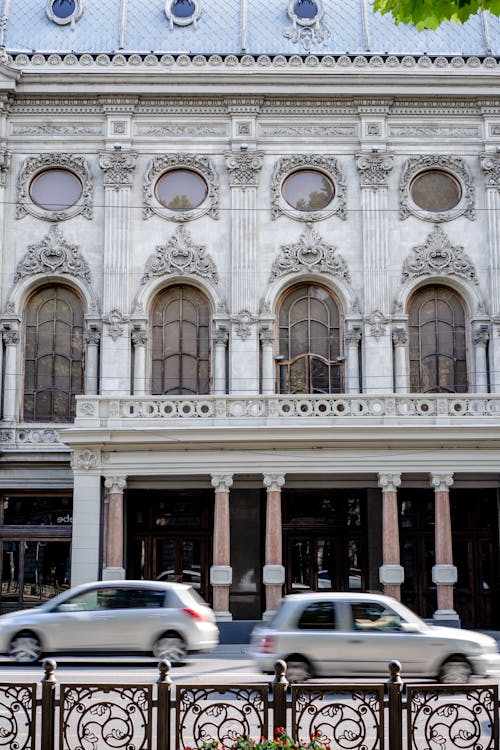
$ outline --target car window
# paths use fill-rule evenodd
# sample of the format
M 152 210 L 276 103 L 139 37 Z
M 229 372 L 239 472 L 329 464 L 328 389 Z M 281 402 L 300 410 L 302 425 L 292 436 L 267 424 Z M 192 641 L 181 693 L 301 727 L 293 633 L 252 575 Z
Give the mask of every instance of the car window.
M 165 593 L 161 591 L 139 588 L 125 588 L 121 589 L 117 589 L 111 603 L 111 608 L 117 609 L 135 609 L 142 608 L 146 609 L 159 608 L 163 607 L 165 599 Z
M 314 602 L 307 605 L 301 615 L 298 624 L 298 629 L 315 630 L 335 629 L 335 612 L 333 602 Z
M 400 630 L 401 620 L 400 616 L 389 608 L 381 604 L 373 602 L 357 602 L 351 604 L 352 620 L 353 629 L 365 631 L 376 631 L 387 632 Z

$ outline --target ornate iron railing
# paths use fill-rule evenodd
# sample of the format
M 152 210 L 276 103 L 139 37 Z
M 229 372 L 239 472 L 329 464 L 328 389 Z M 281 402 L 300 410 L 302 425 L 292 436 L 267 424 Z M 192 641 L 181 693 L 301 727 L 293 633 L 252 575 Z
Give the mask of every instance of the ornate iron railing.
M 453 748 L 495 750 L 499 747 L 499 697 L 497 684 L 437 685 L 430 684 L 405 686 L 400 678 L 398 662 L 390 662 L 391 677 L 386 683 L 372 684 L 309 683 L 288 687 L 285 662 L 277 662 L 273 682 L 242 685 L 192 685 L 171 683 L 169 662 L 159 662 L 160 675 L 154 685 L 88 684 L 58 684 L 55 675 L 56 663 L 50 659 L 44 662 L 45 675 L 39 684 L 0 684 L 0 750 L 184 750 L 198 748 L 205 742 L 229 749 L 239 737 L 244 736 L 257 740 L 271 735 L 281 726 L 294 738 L 307 745 L 312 734 L 334 750 L 449 750 Z

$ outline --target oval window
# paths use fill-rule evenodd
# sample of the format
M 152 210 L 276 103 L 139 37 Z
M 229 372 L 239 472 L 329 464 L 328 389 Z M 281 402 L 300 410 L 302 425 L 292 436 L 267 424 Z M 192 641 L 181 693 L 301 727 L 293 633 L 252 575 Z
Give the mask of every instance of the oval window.
M 410 188 L 411 197 L 414 203 L 421 209 L 431 212 L 438 212 L 450 210 L 456 207 L 461 200 L 462 194 L 460 183 L 449 173 L 438 170 L 429 170 L 416 176 L 412 182 Z
M 318 7 L 314 0 L 298 0 L 293 7 L 293 11 L 297 17 L 303 20 L 312 20 L 317 16 L 318 12 Z
M 54 0 L 51 6 L 51 10 L 55 17 L 62 20 L 67 19 L 75 13 L 76 9 L 76 0 Z
M 205 180 L 199 175 L 193 171 L 179 169 L 165 173 L 157 182 L 155 191 L 158 201 L 167 208 L 174 211 L 183 211 L 195 209 L 201 205 L 207 196 L 208 190 Z
M 292 174 L 284 180 L 282 191 L 282 195 L 286 202 L 295 209 L 299 211 L 314 211 L 321 210 L 327 207 L 335 196 L 335 189 L 332 181 L 324 174 L 318 171 L 308 170 L 302 170 Z
M 195 11 L 195 6 L 192 0 L 175 0 L 171 7 L 171 12 L 174 17 L 183 19 L 188 18 L 194 15 Z
M 29 192 L 31 200 L 39 207 L 48 211 L 61 211 L 69 208 L 77 203 L 82 194 L 82 185 L 79 179 L 71 172 L 61 169 L 50 169 L 39 174 L 31 181 Z

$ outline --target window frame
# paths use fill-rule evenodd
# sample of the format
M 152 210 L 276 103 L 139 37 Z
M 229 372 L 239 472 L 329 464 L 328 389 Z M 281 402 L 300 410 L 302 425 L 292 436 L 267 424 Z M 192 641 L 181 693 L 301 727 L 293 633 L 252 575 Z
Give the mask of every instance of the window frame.
M 17 198 L 16 215 L 19 220 L 28 214 L 40 219 L 53 222 L 66 220 L 81 214 L 89 219 L 93 219 L 93 179 L 87 161 L 82 157 L 67 153 L 58 153 L 50 152 L 26 159 L 19 173 L 17 185 Z M 81 197 L 75 204 L 65 209 L 54 211 L 43 208 L 32 200 L 30 192 L 31 185 L 41 174 L 52 170 L 70 172 L 78 179 L 82 187 Z
M 74 0 L 75 4 L 75 9 L 72 14 L 64 18 L 62 18 L 56 15 L 53 10 L 53 5 L 58 0 L 46 0 L 46 14 L 50 21 L 58 25 L 63 26 L 76 23 L 81 17 L 83 13 L 83 0 Z
M 449 221 L 463 215 L 471 220 L 475 219 L 474 200 L 474 186 L 470 172 L 462 158 L 436 154 L 431 154 L 410 158 L 404 165 L 400 180 L 400 219 L 404 220 L 410 216 L 414 216 L 420 219 L 434 223 Z M 438 171 L 448 175 L 457 182 L 461 190 L 461 197 L 456 206 L 447 210 L 431 211 L 420 207 L 414 202 L 411 192 L 411 188 L 416 178 L 425 173 Z

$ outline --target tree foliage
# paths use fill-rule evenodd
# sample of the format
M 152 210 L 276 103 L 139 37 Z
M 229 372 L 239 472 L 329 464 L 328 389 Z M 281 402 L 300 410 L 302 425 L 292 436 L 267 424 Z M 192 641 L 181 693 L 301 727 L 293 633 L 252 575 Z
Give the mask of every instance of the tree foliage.
M 415 25 L 419 31 L 426 29 L 437 29 L 443 21 L 449 21 L 463 23 L 471 16 L 482 10 L 487 10 L 494 15 L 500 15 L 500 0 L 375 0 L 374 9 L 383 13 L 391 13 L 396 24 L 403 23 Z

